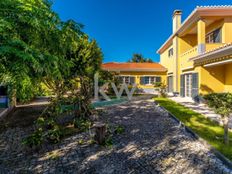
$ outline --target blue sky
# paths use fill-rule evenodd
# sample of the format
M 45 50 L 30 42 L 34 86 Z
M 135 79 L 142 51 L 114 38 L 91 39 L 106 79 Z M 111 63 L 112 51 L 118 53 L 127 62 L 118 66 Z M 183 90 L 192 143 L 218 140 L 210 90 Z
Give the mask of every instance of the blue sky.
M 196 6 L 203 5 L 230 5 L 232 4 L 231 0 L 54 0 L 53 8 L 60 16 L 62 20 L 72 19 L 85 25 L 84 31 L 92 38 L 96 39 L 102 49 L 104 56 L 104 62 L 112 62 L 110 61 L 124 62 L 131 58 L 133 53 L 141 53 L 147 58 L 151 58 L 155 61 L 159 62 L 159 55 L 156 54 L 156 51 L 161 45 L 170 35 L 172 31 L 172 14 L 175 9 L 179 9 L 183 10 L 183 14 L 182 21 L 186 18 Z

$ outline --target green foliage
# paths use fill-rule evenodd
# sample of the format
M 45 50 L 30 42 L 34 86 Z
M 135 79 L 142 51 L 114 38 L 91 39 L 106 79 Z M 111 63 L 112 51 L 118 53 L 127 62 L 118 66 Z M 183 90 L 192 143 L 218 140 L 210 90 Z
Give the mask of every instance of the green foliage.
M 213 94 L 209 94 L 205 96 L 204 95 L 204 99 L 208 102 L 209 107 L 213 108 L 218 115 L 219 113 L 222 117 L 224 129 L 224 143 L 227 144 L 229 143 L 228 133 L 229 125 L 228 127 L 229 120 L 228 118 L 232 112 L 232 94 L 230 93 L 211 93 Z
M 222 127 L 210 120 L 206 118 L 202 115 L 191 110 L 169 99 L 163 98 L 155 98 L 155 101 L 159 103 L 159 105 L 163 107 L 178 118 L 178 119 L 188 127 L 190 128 L 201 137 L 227 157 L 231 160 L 232 160 L 232 146 L 230 145 L 225 145 L 223 142 L 224 131 L 223 127 Z M 232 133 L 230 132 L 228 137 L 232 138 Z
M 228 117 L 232 112 L 232 93 L 214 93 L 206 95 L 205 94 L 204 98 L 209 106 L 210 107 L 214 109 L 217 114 L 219 114 L 224 117 Z
M 58 143 L 60 140 L 62 136 L 63 135 L 61 130 L 58 125 L 54 125 L 52 128 L 47 131 L 46 131 L 44 135 L 47 140 L 52 143 Z
M 95 70 L 99 69 L 102 58 L 102 53 L 95 40 L 90 41 L 88 37 L 81 30 L 83 25 L 79 24 L 72 20 L 65 22 L 61 21 L 57 14 L 52 11 L 51 4 L 49 1 L 43 0 L 33 1 L 35 0 L 15 0 L 11 1 L 1 1 L 0 4 L 1 7 L 0 14 L 0 81 L 11 86 L 12 91 L 16 91 L 16 94 L 19 101 L 24 101 L 29 100 L 35 96 L 38 85 L 41 81 L 57 94 L 60 88 L 64 88 L 67 78 L 74 75 L 82 75 L 88 73 L 93 74 Z
M 163 83 L 161 82 L 155 82 L 154 85 L 155 88 L 159 88 L 163 86 Z
M 90 121 L 83 118 L 76 118 L 74 121 L 74 126 L 76 129 L 77 127 L 80 132 L 84 132 L 90 129 L 92 123 Z
M 166 86 L 165 82 L 155 82 L 154 85 L 154 87 L 159 89 L 160 96 L 166 98 L 167 96 L 166 90 L 167 88 L 167 84 Z
M 114 132 L 117 134 L 121 134 L 125 132 L 125 128 L 123 126 L 119 125 L 118 127 L 117 125 Z
M 42 130 L 43 129 L 39 129 L 32 134 L 24 139 L 23 140 L 22 144 L 26 145 L 32 148 L 32 147 L 36 147 L 41 145 L 43 141 Z
M 0 2 L 0 82 L 10 86 L 10 96 L 21 102 L 25 102 L 40 94 L 44 94 L 43 89 L 47 89 L 56 97 L 51 99 L 51 105 L 43 113 L 37 122 L 37 130 L 27 139 L 26 144 L 39 144 L 47 141 L 57 143 L 62 136 L 62 131 L 61 126 L 58 122 L 57 117 L 71 111 L 63 109 L 62 106 L 69 100 L 68 104 L 75 106 L 75 110 L 76 118 L 81 117 L 85 119 L 90 115 L 92 110 L 91 105 L 91 99 L 93 95 L 93 78 L 95 73 L 100 70 L 103 54 L 95 39 L 90 39 L 87 35 L 82 32 L 83 25 L 71 20 L 65 22 L 61 21 L 58 15 L 52 11 L 52 3 L 48 0 L 9 0 Z M 89 125 L 81 122 L 80 128 L 81 130 Z M 40 84 L 47 86 L 42 88 Z
M 120 82 L 118 77 L 118 73 L 114 72 L 107 71 L 101 70 L 99 72 L 99 86 L 102 86 L 107 83 L 114 83 L 116 86 L 119 85 Z
M 64 51 L 62 45 L 58 45 L 62 42 L 60 27 L 61 22 L 58 17 L 51 9 L 51 4 L 46 1 L 40 0 L 36 1 L 30 0 L 15 0 L 11 1 L 1 1 L 0 4 L 1 8 L 0 13 L 0 62 L 1 66 L 0 77 L 0 81 L 11 86 L 15 90 L 17 91 L 17 98 L 21 101 L 29 100 L 31 98 L 35 96 L 33 94 L 37 83 L 41 81 L 41 77 L 52 75 L 59 72 L 58 60 L 63 58 L 61 52 Z
M 105 140 L 104 145 L 104 146 L 108 147 L 112 147 L 113 145 L 113 140 L 112 135 L 108 135 Z
M 142 63 L 149 62 L 147 63 L 151 63 L 154 61 L 152 59 L 148 58 L 147 59 L 142 56 L 144 55 L 136 53 L 134 54 L 133 55 L 133 56 L 128 62 Z

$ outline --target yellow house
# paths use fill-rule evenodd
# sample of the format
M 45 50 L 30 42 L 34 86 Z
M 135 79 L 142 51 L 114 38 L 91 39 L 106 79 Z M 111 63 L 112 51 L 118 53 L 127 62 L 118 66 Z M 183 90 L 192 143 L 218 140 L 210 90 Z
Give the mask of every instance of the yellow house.
M 153 93 L 155 92 L 154 85 L 155 82 L 161 82 L 165 83 L 166 79 L 166 75 L 167 69 L 165 68 L 161 65 L 157 63 L 123 63 L 109 62 L 111 63 L 106 63 L 102 64 L 102 69 L 106 71 L 115 72 L 119 74 L 120 78 L 121 81 L 127 84 L 136 84 L 138 88 L 142 89 L 146 93 Z
M 232 92 L 232 17 L 232 6 L 202 6 L 196 8 L 187 18 L 182 24 L 181 19 L 182 12 L 179 10 L 174 11 L 173 18 L 173 33 L 159 49 L 156 53 L 160 53 L 160 63 L 167 68 L 167 74 L 168 92 L 177 92 L 184 97 L 195 97 L 201 94 L 205 94 L 213 92 Z

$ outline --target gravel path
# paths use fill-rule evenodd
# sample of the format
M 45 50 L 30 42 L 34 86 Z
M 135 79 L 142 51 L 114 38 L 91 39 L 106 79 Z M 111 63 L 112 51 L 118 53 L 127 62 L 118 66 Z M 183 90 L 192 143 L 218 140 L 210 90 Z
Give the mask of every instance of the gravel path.
M 183 129 L 179 127 L 177 123 L 155 106 L 154 101 L 132 101 L 134 102 L 115 106 L 107 107 L 102 115 L 100 119 L 111 124 L 109 126 L 122 125 L 125 127 L 125 132 L 119 135 L 113 135 L 113 146 L 109 148 L 96 145 L 92 145 L 88 143 L 89 135 L 88 133 L 79 134 L 65 139 L 59 144 L 51 146 L 47 146 L 38 153 L 31 153 L 25 152 L 19 143 L 26 133 L 24 132 L 30 132 L 30 128 L 25 129 L 19 128 L 9 129 L 0 135 L 0 173 L 72 173 L 89 174 L 96 173 L 103 174 L 116 173 L 120 174 L 129 173 L 136 173 L 140 174 L 144 173 L 192 173 L 207 173 L 211 174 L 232 173 L 232 171 L 226 168 L 218 158 L 208 149 Z M 84 143 L 80 143 L 81 139 Z

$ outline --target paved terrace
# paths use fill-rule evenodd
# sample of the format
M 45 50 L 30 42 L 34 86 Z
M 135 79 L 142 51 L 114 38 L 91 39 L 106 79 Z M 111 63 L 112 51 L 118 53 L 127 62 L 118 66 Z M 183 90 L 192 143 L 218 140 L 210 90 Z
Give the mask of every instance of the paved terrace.
M 157 108 L 152 100 L 134 101 L 130 103 L 109 107 L 105 109 L 100 119 L 111 124 L 109 126 L 122 125 L 126 128 L 123 134 L 113 136 L 113 146 L 110 148 L 86 143 L 89 138 L 89 133 L 78 134 L 65 139 L 60 143 L 56 145 L 49 145 L 40 150 L 38 153 L 30 153 L 25 151 L 19 142 L 31 131 L 32 127 L 22 128 L 19 127 L 6 130 L 0 134 L 0 173 L 70 173 L 91 174 L 96 173 L 100 174 L 121 173 L 135 173 L 139 174 L 154 173 L 184 173 L 195 174 L 206 173 L 211 174 L 232 173 L 210 150 L 194 138 L 177 124 L 174 120 Z M 84 143 L 78 143 L 82 139 Z

